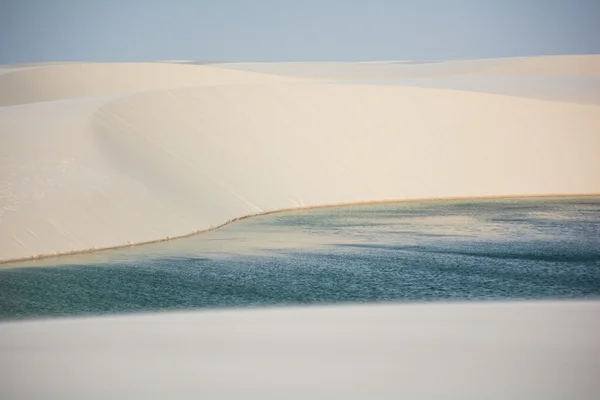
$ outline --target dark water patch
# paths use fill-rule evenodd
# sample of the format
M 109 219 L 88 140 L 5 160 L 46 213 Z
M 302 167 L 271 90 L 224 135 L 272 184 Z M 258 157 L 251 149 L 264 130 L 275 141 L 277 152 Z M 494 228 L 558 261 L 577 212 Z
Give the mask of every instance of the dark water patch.
M 363 244 L 353 243 L 345 244 L 341 243 L 334 246 L 345 247 L 364 248 L 397 251 L 410 251 L 422 253 L 433 253 L 472 257 L 498 259 L 539 261 L 568 263 L 573 262 L 588 263 L 592 266 L 596 266 L 600 269 L 600 249 L 590 249 L 586 248 L 579 250 L 576 242 L 571 248 L 565 249 L 548 248 L 531 246 L 529 251 L 525 248 L 518 252 L 511 251 L 508 249 L 497 249 L 495 244 L 479 243 L 476 249 L 442 249 L 424 246 L 381 244 Z M 441 236 L 439 235 L 428 235 L 431 236 Z

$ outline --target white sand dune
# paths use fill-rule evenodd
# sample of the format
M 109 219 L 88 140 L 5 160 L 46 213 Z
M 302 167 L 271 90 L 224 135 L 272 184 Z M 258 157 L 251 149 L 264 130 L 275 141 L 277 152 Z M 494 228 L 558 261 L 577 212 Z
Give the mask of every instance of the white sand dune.
M 114 94 L 125 94 L 143 91 L 208 85 L 249 84 L 295 81 L 300 79 L 288 78 L 249 72 L 243 72 L 207 66 L 197 66 L 174 64 L 150 63 L 72 63 L 66 64 L 31 66 L 13 69 L 10 73 L 0 75 L 0 106 L 7 106 L 47 101 Z
M 599 399 L 600 349 L 596 334 L 600 329 L 600 302 L 535 303 L 496 304 L 402 305 L 238 311 L 220 311 L 9 323 L 0 324 L 1 355 L 0 360 L 0 397 L 4 399 L 168 399 L 228 398 L 295 399 L 317 398 L 376 399 Z
M 19 259 L 154 241 L 207 229 L 246 215 L 291 208 L 357 202 L 440 197 L 453 197 L 600 193 L 600 105 L 557 101 L 447 89 L 341 83 L 327 84 L 331 70 L 319 63 L 306 64 L 314 71 L 327 73 L 281 75 L 263 65 L 254 72 L 215 66 L 157 63 L 92 64 L 78 63 L 22 68 L 0 75 L 0 207 L 0 261 Z M 348 64 L 351 68 L 405 67 L 418 74 L 455 74 L 457 64 L 461 74 L 526 74 L 583 76 L 600 75 L 599 56 L 564 56 L 525 59 L 479 60 L 431 64 L 371 63 Z
M 286 62 L 264 63 L 222 63 L 213 65 L 226 68 L 266 73 L 284 76 L 299 77 L 346 82 L 372 80 L 395 80 L 403 78 L 429 77 L 467 76 L 600 76 L 600 55 L 570 55 L 563 56 L 529 57 L 468 60 L 456 60 L 415 63 L 411 62 L 359 62 L 355 63 L 347 62 Z
M 600 55 L 576 55 L 564 56 L 445 61 L 417 63 L 405 62 L 379 62 L 343 63 L 339 62 L 315 63 L 225 63 L 214 65 L 226 68 L 274 74 L 281 76 L 309 78 L 333 82 L 440 88 L 493 93 L 549 100 L 582 103 L 600 103 Z
M 600 76 L 565 76 L 561 77 L 529 76 L 488 76 L 459 75 L 455 76 L 426 78 L 408 78 L 391 81 L 359 81 L 355 83 L 438 88 L 478 92 L 483 92 L 553 101 L 567 102 L 583 104 L 600 104 Z

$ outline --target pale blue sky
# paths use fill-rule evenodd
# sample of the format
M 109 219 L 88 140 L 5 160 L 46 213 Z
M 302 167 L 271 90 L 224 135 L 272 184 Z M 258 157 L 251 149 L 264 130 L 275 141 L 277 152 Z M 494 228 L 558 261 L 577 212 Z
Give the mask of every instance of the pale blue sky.
M 0 0 L 0 64 L 27 62 L 77 60 L 90 61 L 140 61 L 170 59 L 186 59 L 216 61 L 327 61 L 418 60 L 560 54 L 600 53 L 600 0 L 275 0 Z

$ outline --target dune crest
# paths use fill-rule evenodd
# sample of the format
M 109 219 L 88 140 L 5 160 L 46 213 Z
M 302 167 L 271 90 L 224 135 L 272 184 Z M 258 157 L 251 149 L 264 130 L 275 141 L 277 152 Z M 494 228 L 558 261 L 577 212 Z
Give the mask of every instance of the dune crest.
M 580 104 L 448 89 L 342 83 L 328 84 L 326 74 L 286 76 L 262 69 L 256 72 L 233 70 L 228 66 L 155 63 L 125 64 L 66 64 L 14 69 L 0 75 L 0 202 L 0 262 L 160 240 L 204 230 L 244 216 L 283 209 L 345 203 L 424 198 L 600 193 L 600 104 Z M 557 56 L 526 59 L 461 61 L 462 68 L 477 76 L 482 66 L 506 76 L 522 73 L 600 75 L 596 56 Z M 406 66 L 426 74 L 433 64 Z M 445 66 L 435 65 L 441 75 Z M 318 62 L 309 67 L 318 70 Z

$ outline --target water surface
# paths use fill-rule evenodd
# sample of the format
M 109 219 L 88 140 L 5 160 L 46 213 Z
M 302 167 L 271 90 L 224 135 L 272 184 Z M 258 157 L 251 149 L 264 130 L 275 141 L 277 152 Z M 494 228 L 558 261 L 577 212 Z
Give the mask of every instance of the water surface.
M 595 298 L 600 296 L 600 198 L 595 197 L 407 202 L 316 209 L 273 214 L 243 220 L 217 230 L 169 242 L 6 265 L 0 271 L 0 319 L 224 307 L 377 302 L 419 301 Z

